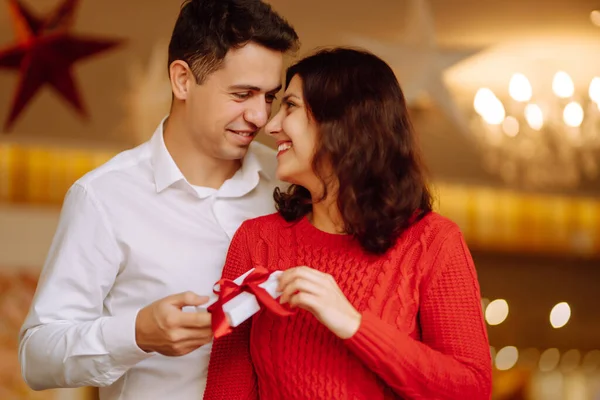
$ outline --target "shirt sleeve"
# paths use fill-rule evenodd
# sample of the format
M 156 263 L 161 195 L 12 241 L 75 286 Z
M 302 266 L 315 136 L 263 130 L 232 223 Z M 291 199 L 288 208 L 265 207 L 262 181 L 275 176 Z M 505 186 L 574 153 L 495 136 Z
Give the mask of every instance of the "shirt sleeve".
M 347 345 L 359 358 L 400 396 L 411 399 L 488 400 L 491 395 L 491 359 L 487 334 L 482 314 L 479 285 L 473 261 L 461 234 L 455 232 L 448 236 L 434 262 L 434 272 L 430 281 L 424 283 L 419 312 L 419 322 L 421 330 L 421 341 L 414 339 L 394 326 L 385 322 L 376 315 L 368 312 L 364 313 L 360 327 L 354 336 L 346 340 Z
M 20 331 L 19 356 L 23 378 L 30 387 L 36 390 L 55 388 L 110 385 L 135 364 L 153 355 L 140 350 L 135 341 L 135 323 L 137 312 L 115 316 L 104 316 L 104 301 L 114 282 L 124 259 L 103 210 L 91 191 L 76 183 L 68 190 L 57 229 L 38 283 L 37 289 L 28 315 Z
M 204 395 L 204 400 L 258 400 L 257 380 L 251 358 L 250 351 L 250 334 L 252 317 L 226 335 L 214 340 L 208 370 L 207 383 Z M 253 268 L 247 234 L 248 223 L 243 223 L 232 239 L 228 252 L 223 272 L 223 278 L 234 279 Z

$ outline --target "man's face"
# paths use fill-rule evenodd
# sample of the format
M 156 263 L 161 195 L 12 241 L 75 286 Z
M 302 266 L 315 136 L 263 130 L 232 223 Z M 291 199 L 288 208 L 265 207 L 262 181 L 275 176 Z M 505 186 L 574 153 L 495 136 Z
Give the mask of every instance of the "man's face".
M 247 151 L 248 147 L 259 131 L 266 123 L 270 115 L 272 104 L 276 94 L 281 89 L 281 76 L 283 65 L 283 53 L 266 48 L 254 43 L 249 43 L 240 48 L 230 50 L 224 59 L 221 68 L 209 75 L 201 85 L 193 85 L 185 103 L 185 112 L 186 124 L 196 146 L 208 155 L 217 159 L 234 160 L 243 158 Z

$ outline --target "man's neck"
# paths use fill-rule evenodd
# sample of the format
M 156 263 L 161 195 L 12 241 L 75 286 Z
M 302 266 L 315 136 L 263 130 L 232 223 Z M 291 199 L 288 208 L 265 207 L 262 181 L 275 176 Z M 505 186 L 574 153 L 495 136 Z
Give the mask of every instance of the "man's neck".
M 217 189 L 221 187 L 226 180 L 231 178 L 241 166 L 241 160 L 224 160 L 211 157 L 197 149 L 197 148 L 185 135 L 177 134 L 177 131 L 184 128 L 178 125 L 177 120 L 170 117 L 165 123 L 164 130 L 164 140 L 166 147 L 178 168 L 186 179 L 192 185 Z

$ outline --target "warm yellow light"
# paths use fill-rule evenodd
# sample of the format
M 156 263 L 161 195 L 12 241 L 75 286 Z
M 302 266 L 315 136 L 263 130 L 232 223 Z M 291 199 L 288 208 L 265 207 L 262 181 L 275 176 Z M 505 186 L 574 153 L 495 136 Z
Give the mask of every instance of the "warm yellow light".
M 532 88 L 530 83 L 526 76 L 520 73 L 515 73 L 511 78 L 509 85 L 509 93 L 512 98 L 516 101 L 521 102 L 530 101 L 532 94 Z
M 496 97 L 492 91 L 488 88 L 480 88 L 476 93 L 474 99 L 474 109 L 479 115 L 483 116 L 490 103 L 494 101 Z
M 555 328 L 560 328 L 566 325 L 570 319 L 571 313 L 570 307 L 567 302 L 562 302 L 555 305 L 552 309 L 550 315 L 550 321 L 551 325 Z
M 582 362 L 582 367 L 584 370 L 588 372 L 592 372 L 597 369 L 600 365 L 600 350 L 592 350 L 585 355 Z
M 497 369 L 502 371 L 511 369 L 517 362 L 519 354 L 517 348 L 513 346 L 506 346 L 498 351 L 495 358 L 495 364 Z
M 503 299 L 496 299 L 489 304 L 486 308 L 485 315 L 486 320 L 489 325 L 497 325 L 505 321 L 508 315 L 509 311 L 508 303 Z
M 552 84 L 552 89 L 555 94 L 556 95 L 561 98 L 567 98 L 572 96 L 574 92 L 574 84 L 570 76 L 566 72 L 562 71 L 558 71 L 554 76 Z
M 600 77 L 594 77 L 591 81 L 589 87 L 589 91 L 588 91 L 590 99 L 596 103 L 600 106 Z
M 547 372 L 551 371 L 556 368 L 560 360 L 560 354 L 559 350 L 555 348 L 545 350 L 540 357 L 539 363 L 539 367 L 542 372 Z
M 484 117 L 483 117 L 486 122 L 491 125 L 498 125 L 502 123 L 505 117 L 505 110 L 501 102 L 497 100 L 490 109 Z
M 519 361 L 520 363 L 529 367 L 534 367 L 538 364 L 540 356 L 540 352 L 538 349 L 534 348 L 528 348 L 527 350 L 521 351 L 519 357 Z
M 560 367 L 563 372 L 571 372 L 577 368 L 581 360 L 581 353 L 577 349 L 572 349 L 564 353 L 561 359 L 560 363 Z
M 503 132 L 508 136 L 511 137 L 516 137 L 519 132 L 519 123 L 517 119 L 511 116 L 507 116 L 503 122 L 502 125 Z
M 584 117 L 584 113 L 583 109 L 579 103 L 572 101 L 565 106 L 563 113 L 563 119 L 566 125 L 573 127 L 579 127 L 583 121 Z
M 593 24 L 599 27 L 600 27 L 600 11 L 598 10 L 593 10 L 590 14 L 590 19 Z
M 543 127 L 544 123 L 544 118 L 543 113 L 541 109 L 538 105 L 534 104 L 528 104 L 525 108 L 525 117 L 528 124 L 531 128 L 535 130 L 539 130 Z
M 474 110 L 484 119 L 486 123 L 493 125 L 498 125 L 503 122 L 505 115 L 505 111 L 501 102 L 489 88 L 480 88 L 477 92 L 474 99 Z

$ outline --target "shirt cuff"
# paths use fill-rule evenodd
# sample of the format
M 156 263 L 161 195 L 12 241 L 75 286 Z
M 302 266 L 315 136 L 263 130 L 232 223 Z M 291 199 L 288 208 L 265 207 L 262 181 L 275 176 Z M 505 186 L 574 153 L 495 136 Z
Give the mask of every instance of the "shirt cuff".
M 148 353 L 139 348 L 135 339 L 135 328 L 137 315 L 140 310 L 135 311 L 107 318 L 101 328 L 106 348 L 109 354 L 117 364 L 125 366 L 132 366 L 156 354 L 155 352 Z

